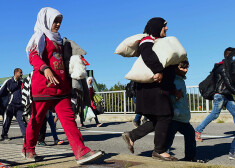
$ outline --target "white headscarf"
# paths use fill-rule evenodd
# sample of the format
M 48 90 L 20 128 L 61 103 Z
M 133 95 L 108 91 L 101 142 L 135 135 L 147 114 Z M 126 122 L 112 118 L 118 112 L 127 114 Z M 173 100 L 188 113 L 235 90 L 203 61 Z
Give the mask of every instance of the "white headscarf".
M 87 80 L 87 82 L 88 88 L 92 88 L 93 87 L 93 83 L 92 85 L 93 81 L 93 78 L 92 77 L 88 77 Z M 92 80 L 92 83 L 90 84 L 88 83 L 91 78 Z
M 35 46 L 41 58 L 45 45 L 45 38 L 44 33 L 51 41 L 55 41 L 55 42 L 60 45 L 62 44 L 62 40 L 60 35 L 57 31 L 57 33 L 52 32 L 51 29 L 53 24 L 56 17 L 63 17 L 61 13 L 55 9 L 49 7 L 45 7 L 40 10 L 37 16 L 37 20 L 34 29 L 34 33 L 29 41 L 27 46 L 26 49 L 27 55 L 29 58 L 29 52 L 30 50 L 35 48 Z

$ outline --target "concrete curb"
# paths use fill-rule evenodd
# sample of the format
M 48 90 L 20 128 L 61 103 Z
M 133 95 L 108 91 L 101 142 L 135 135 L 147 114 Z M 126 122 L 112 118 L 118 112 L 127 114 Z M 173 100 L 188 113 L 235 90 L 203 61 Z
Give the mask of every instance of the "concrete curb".
M 179 161 L 175 162 L 170 162 L 157 160 L 150 157 L 138 156 L 134 155 L 122 154 L 118 154 L 120 155 L 113 156 L 107 159 L 104 159 L 101 164 L 96 165 L 97 161 L 102 160 L 102 158 L 96 161 L 90 163 L 84 165 L 84 167 L 98 167 L 102 168 L 103 167 L 107 167 L 107 165 L 116 167 L 120 167 L 141 168 L 181 168 L 186 167 L 191 168 L 195 167 L 202 168 L 209 168 L 207 167 L 214 168 L 235 168 L 235 166 L 223 165 L 210 164 L 206 163 L 186 162 Z M 41 167 L 41 166 L 45 168 L 65 168 L 78 167 L 74 159 L 74 157 L 67 157 L 67 158 L 55 160 L 46 161 L 38 162 L 36 164 Z M 20 168 L 35 165 L 33 164 L 26 164 L 18 166 Z
M 100 121 L 120 122 L 130 122 L 134 119 L 135 115 L 136 114 L 101 114 L 103 115 L 99 115 L 98 117 Z M 230 113 L 221 113 L 219 117 L 214 121 L 212 122 L 219 123 L 234 123 L 233 118 Z M 201 122 L 210 114 L 208 113 L 192 113 L 190 122 L 200 123 Z
M 135 118 L 135 114 L 101 114 L 103 115 L 98 115 L 98 117 L 100 121 L 113 122 L 130 122 Z M 233 118 L 230 113 L 221 113 L 219 117 L 215 120 L 212 122 L 217 123 L 234 123 Z M 194 123 L 199 123 L 203 121 L 210 113 L 191 113 L 191 118 L 190 122 Z M 2 120 L 2 116 L 0 116 L 0 121 Z M 79 116 L 78 119 L 79 121 Z

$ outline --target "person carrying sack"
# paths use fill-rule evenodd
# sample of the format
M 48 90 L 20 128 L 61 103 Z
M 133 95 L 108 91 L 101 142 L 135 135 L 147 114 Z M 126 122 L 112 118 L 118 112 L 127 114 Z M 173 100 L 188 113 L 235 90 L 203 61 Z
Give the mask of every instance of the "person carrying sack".
M 88 147 L 84 145 L 84 141 L 75 121 L 74 113 L 71 106 L 71 100 L 70 96 L 71 92 L 71 81 L 66 77 L 64 62 L 62 56 L 62 39 L 58 31 L 60 28 L 63 17 L 61 13 L 57 10 L 46 6 L 39 11 L 34 29 L 34 33 L 29 42 L 26 49 L 30 64 L 34 67 L 34 73 L 31 80 L 32 96 L 33 100 L 32 105 L 32 115 L 26 129 L 26 140 L 23 145 L 22 154 L 26 159 L 34 161 L 42 160 L 42 157 L 38 156 L 35 151 L 35 147 L 37 142 L 40 129 L 47 112 L 51 106 L 55 109 L 68 140 L 75 156 L 77 164 L 82 164 L 96 159 L 103 155 L 101 151 L 93 151 Z
M 179 160 L 166 152 L 166 143 L 168 130 L 173 116 L 173 110 L 172 105 L 170 99 L 170 94 L 174 94 L 176 97 L 180 98 L 183 93 L 179 94 L 181 92 L 177 92 L 174 84 L 175 72 L 172 66 L 165 67 L 164 69 L 156 54 L 152 49 L 154 44 L 154 40 L 158 38 L 162 38 L 166 37 L 166 33 L 168 29 L 166 20 L 159 17 L 154 18 L 150 19 L 145 27 L 144 33 L 148 34 L 148 36 L 143 38 L 140 42 L 138 50 L 143 59 L 144 62 L 149 69 L 153 72 L 154 76 L 152 77 L 153 81 L 152 83 L 137 83 L 136 106 L 136 113 L 139 114 L 145 115 L 149 120 L 132 131 L 123 133 L 122 136 L 127 145 L 127 146 L 131 153 L 134 153 L 134 142 L 139 139 L 145 136 L 153 131 L 155 132 L 154 141 L 154 149 L 151 156 L 155 159 L 167 161 L 174 161 Z

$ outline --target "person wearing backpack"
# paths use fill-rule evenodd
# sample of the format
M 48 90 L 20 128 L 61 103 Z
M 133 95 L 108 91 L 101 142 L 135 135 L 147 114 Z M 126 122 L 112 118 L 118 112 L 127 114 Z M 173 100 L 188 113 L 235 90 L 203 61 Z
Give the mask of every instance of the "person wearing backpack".
M 125 89 L 126 89 L 126 91 L 127 97 L 132 98 L 133 101 L 136 105 L 136 87 L 137 83 L 133 81 L 130 81 L 127 85 Z M 142 115 L 140 114 L 136 114 L 134 120 L 132 121 L 134 126 L 137 128 L 137 127 L 141 125 L 141 121 Z M 148 122 L 147 121 L 147 117 L 144 116 L 144 120 L 143 118 L 142 123 Z
M 103 155 L 102 150 L 94 151 L 85 146 L 82 135 L 76 125 L 74 113 L 71 106 L 71 80 L 67 77 L 63 57 L 63 42 L 59 31 L 63 17 L 61 13 L 57 10 L 49 7 L 45 7 L 40 10 L 37 16 L 37 20 L 34 28 L 34 32 L 26 48 L 27 55 L 30 63 L 34 67 L 34 72 L 31 80 L 32 102 L 32 115 L 28 123 L 26 131 L 26 140 L 23 145 L 22 156 L 28 160 L 35 161 L 41 161 L 43 158 L 37 155 L 35 151 L 35 147 L 38 139 L 40 129 L 47 112 L 51 106 L 55 109 L 68 140 L 75 156 L 76 161 L 78 165 L 97 159 Z
M 13 116 L 15 116 L 20 128 L 23 138 L 25 137 L 26 127 L 26 123 L 24 123 L 22 115 L 23 113 L 23 107 L 21 103 L 22 99 L 21 93 L 21 89 L 22 81 L 21 81 L 23 74 L 21 69 L 20 68 L 16 68 L 14 71 L 14 76 L 11 78 L 5 81 L 4 82 L 0 89 L 0 97 L 3 98 L 4 96 L 4 104 L 3 125 L 1 137 L 2 142 L 4 140 L 9 141 L 10 139 L 8 136 L 8 132 L 10 127 Z
M 235 87 L 234 83 L 230 80 L 231 78 L 228 74 L 230 73 L 224 73 L 228 70 L 224 64 L 227 60 L 226 60 L 230 54 L 231 52 L 235 51 L 235 48 L 230 47 L 225 49 L 224 54 L 224 60 L 220 62 L 215 64 L 213 69 L 212 72 L 214 73 L 215 91 L 214 97 L 213 99 L 214 101 L 213 108 L 210 114 L 196 127 L 195 132 L 195 140 L 202 143 L 203 139 L 201 138 L 201 134 L 207 125 L 214 120 L 218 118 L 221 111 L 223 107 L 226 107 L 228 111 L 232 114 L 234 122 L 235 122 L 235 103 L 232 94 L 235 94 Z

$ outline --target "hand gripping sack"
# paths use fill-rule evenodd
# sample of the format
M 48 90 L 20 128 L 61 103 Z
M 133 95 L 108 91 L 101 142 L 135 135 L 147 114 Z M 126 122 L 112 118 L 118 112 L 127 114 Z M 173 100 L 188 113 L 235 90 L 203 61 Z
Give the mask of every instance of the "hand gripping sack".
M 162 63 L 163 67 L 166 67 L 170 65 L 175 65 L 185 60 L 187 60 L 187 54 L 185 50 L 181 44 L 176 37 L 170 36 L 172 37 L 161 38 L 157 39 L 154 44 L 153 46 L 153 50 L 157 55 L 160 62 Z M 140 55 L 133 65 L 130 71 L 126 74 L 125 78 L 136 82 L 145 83 L 150 83 L 154 82 L 153 77 L 154 75 L 152 71 L 147 67 L 142 58 Z
M 202 97 L 209 100 L 213 100 L 215 92 L 216 86 L 214 78 L 214 73 L 212 70 L 209 75 L 199 84 L 199 90 L 201 94 Z

